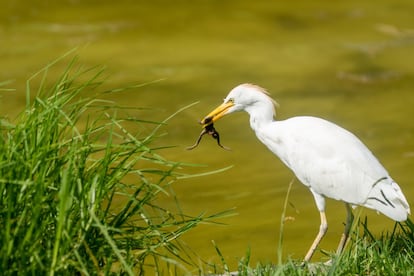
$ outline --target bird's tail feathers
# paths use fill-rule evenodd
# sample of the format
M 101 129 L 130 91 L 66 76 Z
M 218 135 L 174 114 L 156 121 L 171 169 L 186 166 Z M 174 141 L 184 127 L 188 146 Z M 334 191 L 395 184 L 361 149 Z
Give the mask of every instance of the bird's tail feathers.
M 409 205 L 398 184 L 393 181 L 380 181 L 375 184 L 368 195 L 368 197 L 363 206 L 376 210 L 396 221 L 405 221 L 410 213 Z

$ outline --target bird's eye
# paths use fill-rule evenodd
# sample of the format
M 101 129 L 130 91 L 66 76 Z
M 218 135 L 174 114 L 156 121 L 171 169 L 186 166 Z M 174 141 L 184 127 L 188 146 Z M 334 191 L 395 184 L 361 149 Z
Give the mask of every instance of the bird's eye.
M 234 99 L 232 98 L 231 98 L 227 100 L 227 103 L 234 103 Z

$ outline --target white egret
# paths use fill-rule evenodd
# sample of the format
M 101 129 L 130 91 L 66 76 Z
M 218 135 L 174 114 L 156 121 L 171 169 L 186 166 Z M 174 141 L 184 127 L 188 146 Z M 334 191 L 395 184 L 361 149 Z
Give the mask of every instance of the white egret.
M 292 170 L 298 179 L 309 188 L 314 197 L 318 209 L 320 213 L 320 229 L 304 259 L 305 263 L 310 260 L 327 230 L 327 221 L 325 213 L 325 197 L 331 198 L 345 202 L 347 214 L 345 229 L 340 240 L 337 252 L 341 253 L 348 238 L 353 218 L 351 206 L 363 206 L 377 211 L 396 221 L 404 221 L 410 213 L 409 205 L 398 184 L 394 181 L 372 153 L 355 135 L 333 123 L 320 118 L 307 116 L 300 116 L 281 121 L 275 121 L 275 103 L 264 89 L 258 86 L 250 84 L 241 84 L 230 91 L 224 102 L 205 117 L 201 122 L 206 127 L 226 115 L 236 111 L 246 111 L 250 116 L 250 125 L 261 142 L 271 151 L 280 158 L 283 163 Z

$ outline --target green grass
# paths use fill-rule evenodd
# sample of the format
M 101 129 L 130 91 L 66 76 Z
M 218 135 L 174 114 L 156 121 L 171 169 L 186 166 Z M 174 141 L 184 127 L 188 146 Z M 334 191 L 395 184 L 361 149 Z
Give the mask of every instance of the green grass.
M 218 254 L 222 257 L 221 271 L 226 275 L 240 275 L 244 276 L 263 275 L 296 275 L 300 276 L 305 275 L 414 275 L 414 224 L 411 220 L 401 223 L 396 223 L 392 233 L 384 233 L 378 237 L 374 236 L 368 227 L 367 218 L 364 221 L 358 220 L 352 233 L 351 239 L 346 250 L 342 254 L 338 256 L 333 253 L 324 252 L 329 260 L 333 261 L 329 264 L 318 262 L 311 262 L 303 265 L 301 260 L 297 260 L 289 259 L 283 263 L 273 264 L 250 264 L 250 252 L 248 251 L 245 257 L 239 261 L 238 270 L 232 274 L 219 250 L 217 250 Z M 219 265 L 215 270 L 220 271 Z
M 49 81 L 48 73 L 61 58 L 35 74 L 26 84 L 27 101 L 25 110 L 14 120 L 1 117 L 0 132 L 0 270 L 3 275 L 66 275 L 127 274 L 132 275 L 145 274 L 182 274 L 187 272 L 186 267 L 194 265 L 191 255 L 179 240 L 182 235 L 202 222 L 210 221 L 224 214 L 191 217 L 182 213 L 178 205 L 172 209 L 166 209 L 159 204 L 158 198 L 167 192 L 169 186 L 179 177 L 193 177 L 176 171 L 185 164 L 166 160 L 158 153 L 164 148 L 153 146 L 158 131 L 166 122 L 157 123 L 132 118 L 127 114 L 134 109 L 116 107 L 116 103 L 100 100 L 96 97 L 102 84 L 102 70 L 98 68 L 84 69 L 73 60 L 56 81 Z M 150 133 L 132 133 L 124 126 L 132 123 L 138 125 L 145 124 Z M 34 90 L 33 82 L 39 83 Z
M 286 274 L 291 275 L 307 275 L 311 274 L 316 275 L 413 275 L 414 271 L 414 225 L 411 220 L 401 223 L 396 223 L 394 230 L 390 233 L 384 233 L 378 237 L 375 237 L 368 228 L 367 218 L 363 221 L 358 221 L 347 249 L 339 257 L 334 254 L 329 256 L 332 260 L 332 264 L 326 265 L 322 263 L 318 264 L 308 264 L 304 267 L 298 267 L 298 263 L 294 261 L 289 261 L 286 265 L 272 269 L 266 266 L 263 268 L 271 272 L 268 275 Z M 260 271 L 260 267 L 258 275 L 264 275 Z

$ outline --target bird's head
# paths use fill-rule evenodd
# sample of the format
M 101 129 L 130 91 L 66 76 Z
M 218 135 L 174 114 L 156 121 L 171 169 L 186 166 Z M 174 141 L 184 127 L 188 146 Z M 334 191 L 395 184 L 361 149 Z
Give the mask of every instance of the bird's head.
M 213 123 L 225 115 L 238 111 L 244 110 L 250 113 L 254 111 L 259 109 L 263 111 L 270 110 L 272 118 L 275 113 L 274 106 L 278 104 L 272 99 L 269 96 L 266 90 L 258 86 L 251 84 L 241 84 L 232 89 L 226 97 L 221 105 L 216 108 L 205 117 L 200 123 L 205 127 Z

